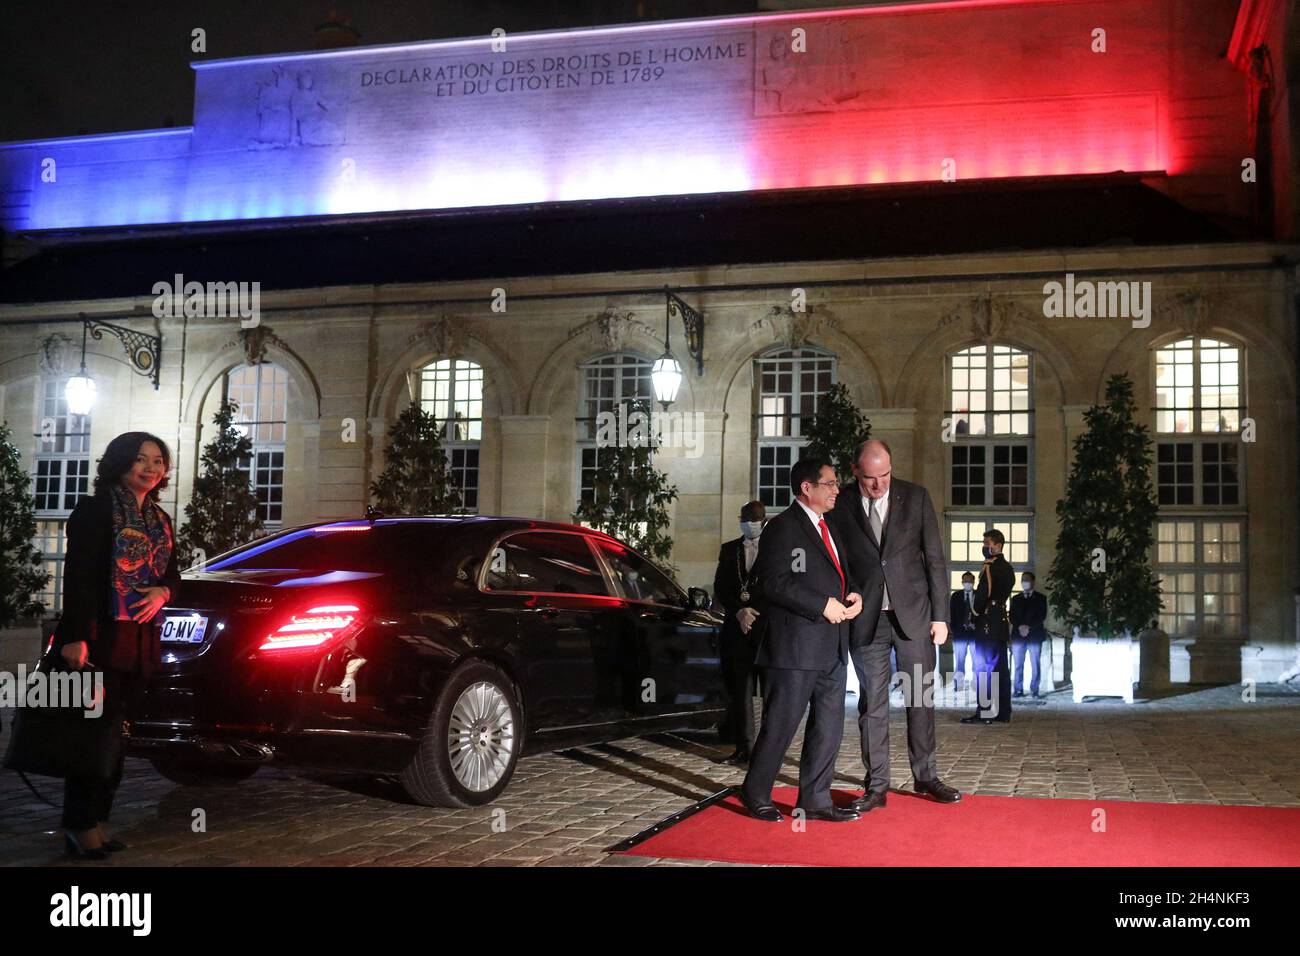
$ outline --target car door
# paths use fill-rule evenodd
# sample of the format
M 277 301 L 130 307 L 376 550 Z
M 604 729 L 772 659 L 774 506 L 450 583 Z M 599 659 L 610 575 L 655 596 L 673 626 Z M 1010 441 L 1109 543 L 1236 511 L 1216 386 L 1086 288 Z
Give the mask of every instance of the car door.
M 644 557 L 613 539 L 597 538 L 592 541 L 610 571 L 615 587 L 628 603 L 624 621 L 625 650 L 618 679 L 622 686 L 626 712 L 630 719 L 660 718 L 723 706 L 718 624 L 707 612 L 689 610 L 686 594 L 665 574 Z
M 520 598 L 516 610 L 529 725 L 538 733 L 572 731 L 587 726 L 616 722 L 622 717 L 621 701 L 597 675 L 609 672 L 621 648 L 622 601 L 611 594 L 605 575 L 585 536 L 579 531 L 531 530 L 509 533 L 496 542 L 489 556 L 484 579 L 485 593 L 511 593 Z

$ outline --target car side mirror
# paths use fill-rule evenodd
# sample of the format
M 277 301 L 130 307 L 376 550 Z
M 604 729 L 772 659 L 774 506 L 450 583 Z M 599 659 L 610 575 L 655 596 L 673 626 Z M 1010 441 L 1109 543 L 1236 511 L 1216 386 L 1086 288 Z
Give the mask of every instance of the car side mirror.
M 702 588 L 692 587 L 688 591 L 688 607 L 697 610 L 707 610 L 712 606 L 712 601 L 708 591 Z

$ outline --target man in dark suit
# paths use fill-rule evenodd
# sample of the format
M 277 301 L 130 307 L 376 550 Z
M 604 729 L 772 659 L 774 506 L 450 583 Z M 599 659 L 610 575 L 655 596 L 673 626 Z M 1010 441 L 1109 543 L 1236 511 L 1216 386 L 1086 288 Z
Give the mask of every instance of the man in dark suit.
M 973 616 L 973 604 L 974 574 L 966 571 L 962 576 L 962 589 L 953 592 L 950 601 L 949 619 L 951 627 L 954 658 L 954 691 L 958 693 L 963 692 L 965 680 L 965 662 L 969 651 L 973 659 L 975 634 Z
M 739 798 L 751 815 L 771 823 L 783 818 L 771 801 L 771 792 L 786 752 L 807 710 L 808 714 L 800 760 L 797 806 L 807 819 L 843 822 L 858 819 L 858 813 L 833 806 L 829 790 L 843 730 L 846 669 L 851 620 L 862 611 L 861 596 L 850 589 L 850 570 L 844 545 L 822 516 L 833 509 L 840 490 L 831 464 L 823 459 L 810 458 L 797 461 L 790 471 L 790 486 L 796 498 L 789 508 L 768 522 L 763 531 L 757 565 L 767 621 L 756 661 L 764 670 L 763 721 Z
M 933 679 L 937 647 L 948 639 L 949 572 L 935 510 L 925 487 L 892 477 L 891 452 L 884 441 L 868 440 L 856 449 L 854 471 L 858 481 L 841 489 L 841 501 L 832 518 L 848 548 L 850 566 L 854 568 L 863 596 L 864 610 L 853 627 L 852 658 L 859 681 L 859 724 L 863 762 L 867 771 L 863 795 L 851 805 L 862 812 L 885 806 L 890 780 L 888 730 L 892 649 L 904 680 L 909 756 L 916 791 L 945 804 L 960 801 L 960 793 L 938 779 L 935 763 Z
M 1022 593 L 1013 596 L 1010 601 L 1009 610 L 1011 633 L 1013 676 L 1013 697 L 1024 697 L 1024 670 L 1026 654 L 1032 667 L 1031 694 L 1034 699 L 1039 698 L 1041 649 L 1042 642 L 1047 636 L 1045 625 L 1048 607 L 1047 596 L 1035 590 L 1035 574 L 1027 571 L 1022 574 Z
M 985 559 L 975 591 L 974 605 L 977 635 L 977 697 L 975 714 L 961 719 L 961 723 L 1008 723 L 1011 718 L 1011 683 L 1007 660 L 1009 632 L 1006 604 L 1015 583 L 1014 570 L 1002 555 L 1005 539 L 1001 531 L 991 529 L 985 532 L 983 548 Z
M 727 762 L 742 765 L 747 764 L 757 735 L 757 725 L 752 704 L 757 676 L 754 663 L 764 621 L 761 617 L 759 606 L 761 590 L 755 569 L 761 534 L 766 515 L 763 503 L 754 499 L 743 506 L 739 516 L 741 537 L 726 542 L 721 546 L 714 581 L 713 607 L 723 615 L 725 620 L 721 641 L 721 663 L 729 698 L 727 724 L 737 747 Z

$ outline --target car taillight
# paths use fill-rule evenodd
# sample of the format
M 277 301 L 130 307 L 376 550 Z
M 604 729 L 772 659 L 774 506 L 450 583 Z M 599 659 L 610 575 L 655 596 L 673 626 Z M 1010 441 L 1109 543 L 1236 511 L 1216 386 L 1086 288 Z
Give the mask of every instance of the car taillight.
M 360 607 L 350 604 L 316 606 L 295 614 L 266 637 L 258 651 L 279 651 L 317 649 L 328 643 L 350 636 L 361 628 Z

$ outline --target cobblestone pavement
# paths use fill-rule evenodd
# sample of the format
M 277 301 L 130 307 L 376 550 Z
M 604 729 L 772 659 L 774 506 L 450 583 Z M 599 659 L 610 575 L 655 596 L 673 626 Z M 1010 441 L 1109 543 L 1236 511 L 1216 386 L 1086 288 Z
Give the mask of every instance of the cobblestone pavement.
M 521 763 L 503 798 L 490 807 L 453 811 L 412 805 L 388 782 L 337 778 L 265 768 L 247 782 L 217 787 L 183 788 L 161 779 L 144 760 L 130 759 L 114 813 L 114 832 L 133 848 L 102 865 L 445 865 L 588 866 L 701 865 L 688 862 L 608 855 L 605 848 L 727 786 L 739 784 L 744 772 L 719 762 L 730 750 L 710 735 L 657 735 L 529 758 Z M 1259 685 L 1254 702 L 1243 702 L 1241 687 L 1189 688 L 1129 705 L 1111 699 L 1072 704 L 1068 691 L 1050 694 L 1042 704 L 1018 706 L 1009 726 L 961 726 L 967 708 L 941 702 L 938 718 L 939 775 L 965 793 L 1164 802 L 1300 806 L 1300 690 L 1280 685 Z M 13 772 L 0 773 L 0 863 L 32 865 L 62 864 L 58 812 L 37 801 Z M 859 788 L 862 776 L 852 696 L 835 786 Z M 891 719 L 892 786 L 910 788 L 903 712 L 895 710 Z M 783 783 L 797 784 L 798 738 L 787 755 Z M 56 803 L 62 802 L 59 782 L 37 777 L 36 786 Z M 205 811 L 207 832 L 191 832 L 194 810 Z M 494 813 L 504 813 L 505 831 L 493 832 Z

